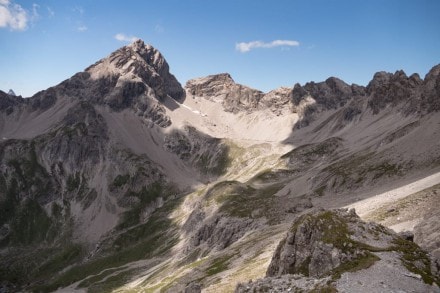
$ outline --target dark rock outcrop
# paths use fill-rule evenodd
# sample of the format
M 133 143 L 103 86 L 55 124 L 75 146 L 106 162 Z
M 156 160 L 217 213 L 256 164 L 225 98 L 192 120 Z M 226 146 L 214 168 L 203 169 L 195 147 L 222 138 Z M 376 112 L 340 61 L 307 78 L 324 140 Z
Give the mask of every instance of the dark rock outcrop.
M 371 81 L 366 88 L 367 92 L 369 96 L 368 105 L 376 115 L 382 109 L 389 105 L 395 108 L 397 105 L 406 106 L 411 99 L 418 99 L 418 90 L 422 83 L 422 81 L 417 74 L 409 77 L 401 70 L 393 74 L 389 73 L 381 72 L 376 73 Z M 407 112 L 417 111 L 417 108 L 413 109 L 406 108 Z
M 267 288 L 274 292 L 287 292 L 293 289 L 309 292 L 319 289 L 324 292 L 335 292 L 338 287 L 347 288 L 358 288 L 359 284 L 347 283 L 346 278 L 341 278 L 342 274 L 368 270 L 378 262 L 383 262 L 381 257 L 385 257 L 389 263 L 391 258 L 400 268 L 392 273 L 398 273 L 400 278 L 404 278 L 408 285 L 416 290 L 434 290 L 438 289 L 434 283 L 439 281 L 439 278 L 431 268 L 431 261 L 426 253 L 413 243 L 402 238 L 390 230 L 378 224 L 362 222 L 353 209 L 349 211 L 343 209 L 329 211 L 323 210 L 311 212 L 298 217 L 293 223 L 285 238 L 281 240 L 274 254 L 265 278 L 237 285 L 236 292 L 263 292 Z M 382 265 L 373 270 L 373 274 L 389 274 L 388 270 L 393 267 L 388 265 Z M 406 277 L 412 277 L 412 281 Z
M 340 266 L 358 262 L 361 259 L 375 258 L 366 247 L 371 244 L 366 244 L 367 240 L 360 242 L 361 234 L 365 235 L 364 229 L 368 231 L 381 231 L 381 237 L 383 242 L 390 242 L 391 238 L 386 230 L 378 225 L 363 223 L 353 211 L 348 212 L 340 210 L 335 211 L 320 211 L 304 215 L 295 221 L 292 226 L 285 239 L 281 241 L 274 255 L 267 271 L 267 276 L 277 276 L 285 274 L 302 274 L 306 276 L 321 277 L 325 276 L 331 273 Z
M 323 82 L 317 83 L 313 82 L 307 83 L 303 86 L 295 84 L 292 94 L 294 106 L 299 109 L 300 120 L 296 125 L 297 128 L 301 128 L 309 125 L 320 112 L 331 110 L 335 110 L 345 106 L 351 101 L 355 101 L 365 96 L 365 88 L 357 85 L 349 85 L 337 78 L 332 77 Z M 350 121 L 357 115 L 361 113 L 354 103 L 350 103 L 343 115 L 345 120 Z M 307 99 L 313 99 L 314 102 L 309 104 L 302 109 L 301 104 Z
M 165 136 L 164 147 L 166 150 L 177 155 L 182 160 L 198 170 L 202 173 L 208 175 L 222 175 L 226 170 L 226 168 L 229 163 L 229 148 L 221 139 L 212 137 L 201 132 L 191 126 L 187 126 L 180 130 L 175 130 Z

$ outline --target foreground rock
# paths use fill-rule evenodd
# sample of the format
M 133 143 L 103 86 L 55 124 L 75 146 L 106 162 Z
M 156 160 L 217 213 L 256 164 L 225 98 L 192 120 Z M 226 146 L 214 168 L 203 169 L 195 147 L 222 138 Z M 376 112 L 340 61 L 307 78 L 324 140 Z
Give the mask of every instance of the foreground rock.
M 390 230 L 378 224 L 363 222 L 356 214 L 354 210 L 338 210 L 330 211 L 322 210 L 306 214 L 295 220 L 286 236 L 279 244 L 274 254 L 264 279 L 237 286 L 236 292 L 265 292 L 267 287 L 273 292 L 288 292 L 292 290 L 336 290 L 346 292 L 392 292 L 402 290 L 414 292 L 440 292 L 438 285 L 439 279 L 438 274 L 431 269 L 431 260 L 427 254 L 415 244 L 402 238 Z

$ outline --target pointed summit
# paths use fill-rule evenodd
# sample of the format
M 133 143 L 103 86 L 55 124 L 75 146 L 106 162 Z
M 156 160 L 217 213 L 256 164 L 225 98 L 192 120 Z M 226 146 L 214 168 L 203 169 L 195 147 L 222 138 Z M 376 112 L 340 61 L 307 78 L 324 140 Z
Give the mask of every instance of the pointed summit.
M 152 88 L 157 97 L 161 100 L 168 95 L 174 99 L 179 100 L 184 96 L 184 92 L 180 84 L 174 76 L 169 71 L 169 66 L 162 54 L 152 46 L 139 39 L 129 45 L 122 47 L 103 59 L 86 69 L 93 79 L 107 78 L 111 76 L 118 78 L 118 84 L 129 82 L 140 82 L 145 84 Z
M 8 95 L 12 96 L 16 96 L 15 92 L 11 89 L 8 91 Z

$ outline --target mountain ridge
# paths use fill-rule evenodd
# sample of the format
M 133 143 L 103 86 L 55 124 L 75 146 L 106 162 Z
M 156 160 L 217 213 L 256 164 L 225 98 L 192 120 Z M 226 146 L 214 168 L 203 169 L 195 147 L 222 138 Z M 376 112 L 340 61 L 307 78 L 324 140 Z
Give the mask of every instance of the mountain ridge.
M 109 291 L 116 288 L 173 292 L 189 286 L 214 292 L 233 291 L 237 283 L 263 277 L 277 245 L 295 218 L 315 208 L 337 208 L 355 202 L 360 198 L 372 198 L 375 193 L 438 173 L 440 169 L 439 126 L 440 65 L 435 66 L 422 81 L 417 75 L 406 76 L 403 72 L 377 73 L 367 87 L 351 85 L 332 77 L 323 82 L 280 88 L 266 93 L 238 84 L 226 73 L 190 80 L 184 89 L 169 70 L 169 65 L 158 50 L 140 40 L 121 48 L 57 85 L 28 98 L 14 97 L 0 91 L 0 206 L 7 212 L 0 217 L 0 276 L 11 290 L 30 290 L 48 292 L 61 288 L 69 290 Z M 421 239 L 419 243 L 433 251 L 439 248 Z M 423 224 L 423 213 L 415 220 Z M 437 230 L 432 220 L 429 229 Z

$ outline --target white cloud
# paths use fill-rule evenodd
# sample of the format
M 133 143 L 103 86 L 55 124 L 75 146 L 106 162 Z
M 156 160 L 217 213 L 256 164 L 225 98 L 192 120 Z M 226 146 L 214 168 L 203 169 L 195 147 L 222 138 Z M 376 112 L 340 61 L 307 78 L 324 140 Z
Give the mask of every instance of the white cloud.
M 124 34 L 120 33 L 119 33 L 115 35 L 114 38 L 119 41 L 126 42 L 133 42 L 139 39 L 138 37 L 132 36 L 128 36 Z
M 79 32 L 83 32 L 88 30 L 88 27 L 84 25 L 82 25 L 77 28 L 77 29 Z
M 81 14 L 79 15 L 83 15 L 84 14 L 84 10 L 83 7 L 79 6 L 75 6 L 72 10 L 75 12 Z
M 34 22 L 38 20 L 40 16 L 38 12 L 38 10 L 40 7 L 39 5 L 34 3 L 32 6 L 32 11 L 31 22 Z
M 47 7 L 47 9 L 49 17 L 54 17 L 55 16 L 55 12 L 51 7 Z
M 249 52 L 251 50 L 257 48 L 264 48 L 285 47 L 295 47 L 299 46 L 299 42 L 298 41 L 290 40 L 275 40 L 271 42 L 254 41 L 250 42 L 241 42 L 236 44 L 235 49 L 243 53 Z
M 27 24 L 29 20 L 28 14 L 20 5 L 13 3 L 9 0 L 0 0 L 0 28 L 4 28 L 8 27 L 12 30 L 24 30 L 27 28 Z M 32 9 L 36 11 L 35 5 Z

